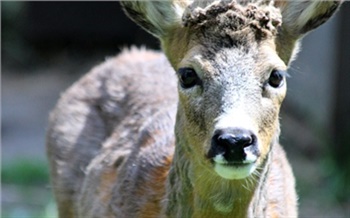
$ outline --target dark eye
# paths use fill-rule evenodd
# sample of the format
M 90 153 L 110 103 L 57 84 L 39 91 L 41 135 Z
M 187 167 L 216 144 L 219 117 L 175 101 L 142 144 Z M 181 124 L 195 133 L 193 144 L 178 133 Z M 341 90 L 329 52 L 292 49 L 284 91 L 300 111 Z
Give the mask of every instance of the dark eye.
M 276 88 L 280 87 L 283 83 L 284 79 L 284 75 L 287 74 L 283 71 L 277 70 L 273 70 L 270 75 L 269 80 L 268 78 L 268 83 L 271 87 Z
M 184 88 L 190 88 L 198 84 L 199 84 L 200 81 L 194 69 L 190 68 L 180 68 L 178 71 L 179 78 L 181 86 Z

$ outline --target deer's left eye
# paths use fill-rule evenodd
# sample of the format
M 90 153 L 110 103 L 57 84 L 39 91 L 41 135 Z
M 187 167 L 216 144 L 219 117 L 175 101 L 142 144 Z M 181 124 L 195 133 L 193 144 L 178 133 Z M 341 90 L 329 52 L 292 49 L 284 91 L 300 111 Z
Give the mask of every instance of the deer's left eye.
M 184 89 L 190 88 L 200 83 L 200 79 L 199 79 L 197 74 L 194 69 L 190 68 L 180 68 L 178 71 L 179 78 L 180 84 Z
M 268 83 L 271 87 L 276 88 L 280 87 L 282 86 L 284 81 L 284 77 L 286 74 L 286 72 L 278 70 L 273 70 L 270 75 L 269 80 L 268 78 Z

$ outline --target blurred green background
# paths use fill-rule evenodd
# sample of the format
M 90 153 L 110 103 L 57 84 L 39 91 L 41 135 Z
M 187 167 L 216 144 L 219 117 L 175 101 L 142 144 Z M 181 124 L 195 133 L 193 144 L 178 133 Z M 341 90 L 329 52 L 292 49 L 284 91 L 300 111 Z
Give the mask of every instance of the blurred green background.
M 95 65 L 102 62 L 107 57 L 115 55 L 124 47 L 134 44 L 139 46 L 144 45 L 149 48 L 159 49 L 159 43 L 125 17 L 117 2 L 5 2 L 1 1 L 1 70 L 2 74 L 1 93 L 2 108 L 1 133 L 1 218 L 44 217 L 57 217 L 56 210 L 48 175 L 48 165 L 45 154 L 45 131 L 49 112 L 54 106 L 61 92 Z M 297 179 L 297 188 L 300 200 L 300 217 L 350 217 L 350 68 L 350 25 L 346 22 L 350 20 L 350 3 L 345 3 L 337 15 L 329 22 L 307 36 L 303 41 L 302 51 L 291 67 L 288 80 L 288 94 L 282 108 L 281 117 L 282 130 L 281 141 L 286 150 Z

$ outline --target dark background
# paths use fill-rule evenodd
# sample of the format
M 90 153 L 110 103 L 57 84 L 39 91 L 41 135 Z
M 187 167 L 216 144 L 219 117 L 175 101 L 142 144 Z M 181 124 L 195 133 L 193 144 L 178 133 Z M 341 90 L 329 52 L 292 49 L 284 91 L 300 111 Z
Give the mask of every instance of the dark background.
M 61 92 L 95 65 L 102 62 L 107 57 L 116 55 L 123 48 L 135 45 L 159 50 L 159 42 L 125 17 L 117 2 L 1 2 L 1 24 L 2 120 L 1 124 L 2 144 L 2 165 L 1 169 L 2 181 L 2 217 L 56 217 L 55 208 L 48 179 L 47 164 L 45 153 L 45 131 L 49 111 L 53 108 Z M 291 78 L 288 78 L 288 94 L 281 111 L 282 132 L 281 141 L 286 149 L 297 179 L 297 188 L 300 199 L 300 216 L 350 217 L 350 141 L 350 23 L 350 3 L 345 3 L 335 18 L 307 36 L 303 41 L 303 49 L 298 58 L 292 65 L 290 70 Z

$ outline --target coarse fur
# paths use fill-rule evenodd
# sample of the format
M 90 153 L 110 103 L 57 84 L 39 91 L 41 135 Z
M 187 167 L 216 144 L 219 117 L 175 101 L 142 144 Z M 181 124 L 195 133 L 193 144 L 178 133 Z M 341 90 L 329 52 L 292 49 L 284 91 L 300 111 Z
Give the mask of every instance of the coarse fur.
M 160 39 L 164 53 L 132 48 L 94 68 L 64 93 L 51 114 L 47 136 L 47 151 L 50 162 L 52 183 L 60 217 L 297 217 L 297 200 L 293 174 L 284 152 L 278 141 L 279 132 L 279 110 L 286 93 L 285 71 L 297 52 L 299 40 L 309 31 L 317 27 L 331 17 L 341 2 L 337 1 L 243 1 L 223 1 L 128 1 L 122 2 L 123 9 L 135 22 Z M 230 162 L 225 153 L 216 153 L 214 139 L 217 132 L 229 131 L 250 132 L 252 140 L 243 150 L 242 163 Z M 191 88 L 183 87 L 181 71 L 184 67 L 194 69 L 199 82 Z M 272 72 L 282 72 L 281 86 L 273 87 L 269 82 Z

